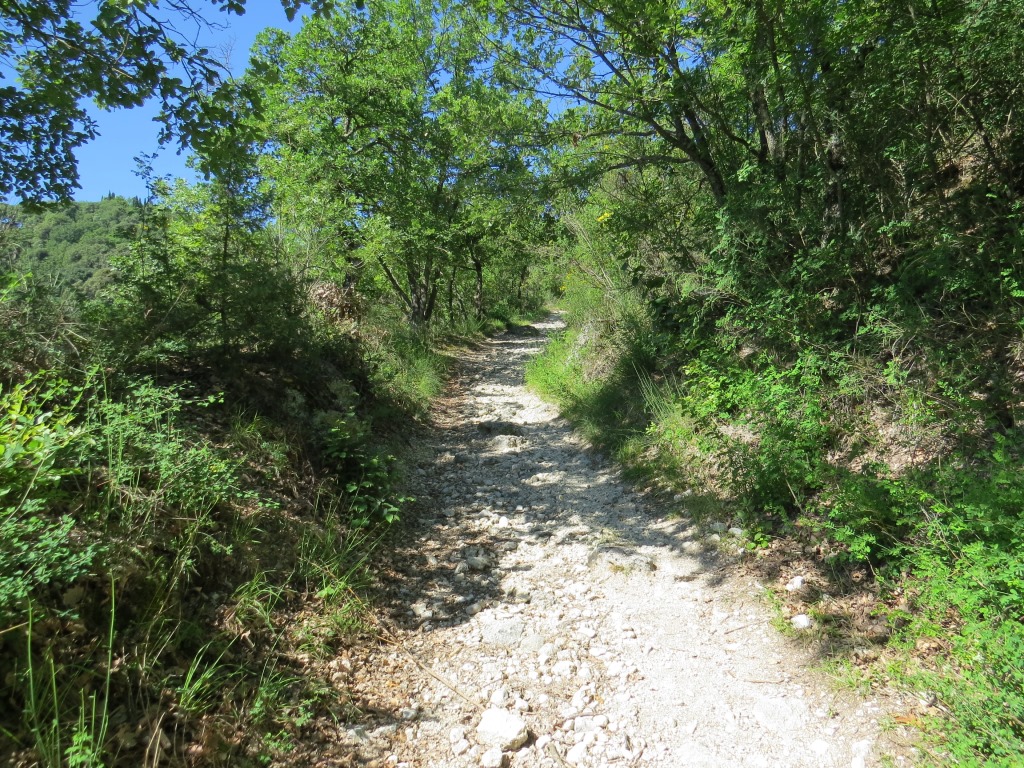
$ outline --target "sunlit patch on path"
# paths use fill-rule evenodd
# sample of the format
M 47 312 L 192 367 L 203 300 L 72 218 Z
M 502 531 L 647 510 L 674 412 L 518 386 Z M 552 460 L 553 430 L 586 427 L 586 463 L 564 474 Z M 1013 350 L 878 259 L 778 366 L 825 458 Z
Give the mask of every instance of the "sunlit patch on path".
M 771 766 L 855 768 L 874 765 L 893 747 L 880 730 L 883 702 L 839 694 L 810 670 L 813 658 L 773 630 L 757 584 L 728 575 L 737 544 L 713 545 L 682 517 L 673 517 L 623 482 L 616 469 L 588 450 L 556 411 L 523 387 L 523 365 L 561 325 L 555 318 L 536 326 L 542 333 L 501 336 L 467 361 L 462 394 L 445 411 L 446 428 L 435 432 L 414 473 L 421 513 L 391 558 L 387 589 L 391 611 L 389 644 L 373 659 L 364 697 L 378 702 L 375 728 L 350 729 L 340 735 L 365 758 L 412 766 L 660 766 L 669 767 Z

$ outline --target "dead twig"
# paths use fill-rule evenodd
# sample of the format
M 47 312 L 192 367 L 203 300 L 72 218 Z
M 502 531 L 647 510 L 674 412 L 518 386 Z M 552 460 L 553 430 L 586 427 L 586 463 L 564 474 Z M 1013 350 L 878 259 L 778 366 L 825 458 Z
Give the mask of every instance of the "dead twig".
M 548 742 L 545 748 L 547 755 L 566 768 L 573 768 L 573 766 L 564 759 L 559 752 L 554 742 Z
M 726 630 L 721 634 L 726 635 L 761 624 L 765 624 L 767 620 L 762 619 L 757 621 L 745 624 Z
M 368 613 L 368 617 L 378 628 L 382 633 L 383 640 L 400 651 L 405 655 L 424 672 L 443 685 L 472 707 L 479 707 L 478 703 L 474 701 L 464 693 L 451 681 L 429 667 L 411 652 L 393 630 L 388 627 L 379 619 Z M 352 593 L 353 599 L 361 602 L 356 594 Z
M 775 679 L 771 680 L 765 679 L 741 678 L 736 676 L 731 670 L 727 670 L 727 674 L 737 680 L 755 684 L 770 684 L 775 685 L 782 684 L 786 682 L 785 678 Z

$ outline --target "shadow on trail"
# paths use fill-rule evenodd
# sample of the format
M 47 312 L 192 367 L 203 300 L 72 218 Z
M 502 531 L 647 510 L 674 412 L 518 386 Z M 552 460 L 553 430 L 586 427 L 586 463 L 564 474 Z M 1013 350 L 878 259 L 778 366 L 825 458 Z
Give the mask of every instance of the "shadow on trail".
M 676 577 L 682 580 L 699 580 L 714 589 L 726 579 L 722 559 L 685 519 L 666 520 L 656 501 L 641 497 L 606 458 L 586 447 L 552 405 L 542 405 L 523 391 L 524 364 L 542 349 L 548 337 L 559 325 L 549 319 L 536 327 L 513 331 L 492 340 L 467 364 L 463 379 L 468 386 L 462 395 L 456 425 L 431 435 L 431 454 L 420 461 L 417 519 L 408 525 L 388 558 L 393 578 L 388 580 L 385 597 L 394 623 L 405 630 L 424 631 L 463 624 L 486 607 L 515 603 L 524 597 L 504 591 L 501 577 L 513 569 L 498 563 L 502 555 L 521 546 L 584 543 L 592 550 L 591 558 L 606 555 L 617 561 L 648 558 L 652 550 L 684 552 L 696 569 Z
M 529 728 L 527 747 L 540 745 L 542 734 L 559 748 L 577 749 L 566 732 L 566 711 L 584 711 L 588 694 L 601 703 L 602 715 L 628 727 L 621 747 L 637 757 L 659 738 L 679 752 L 668 757 L 652 756 L 653 764 L 734 765 L 741 726 L 749 755 L 796 765 L 840 765 L 811 758 L 790 762 L 794 731 L 806 742 L 805 752 L 833 737 L 815 706 L 832 720 L 833 694 L 806 694 L 800 659 L 784 661 L 748 588 L 736 578 L 728 541 L 720 548 L 686 518 L 673 516 L 669 505 L 634 490 L 614 464 L 586 446 L 563 417 L 523 388 L 524 364 L 544 347 L 545 337 L 529 331 L 506 334 L 465 353 L 457 393 L 440 404 L 433 429 L 414 438 L 421 453 L 411 468 L 409 491 L 419 499 L 376 562 L 388 630 L 365 659 L 366 678 L 359 691 L 360 724 L 344 735 L 363 765 L 382 765 L 373 755 L 413 752 L 430 758 L 423 765 L 479 765 L 476 754 L 451 762 L 471 747 L 463 737 L 485 708 L 525 705 Z M 851 709 L 844 744 L 856 746 L 868 714 Z M 551 765 L 550 752 L 523 752 L 522 765 Z M 680 738 L 676 714 L 693 722 Z M 551 321 L 537 325 L 547 335 L 559 328 Z M 635 752 L 631 732 L 648 743 Z M 664 762 L 691 753 L 702 760 Z M 673 714 L 668 727 L 660 718 Z

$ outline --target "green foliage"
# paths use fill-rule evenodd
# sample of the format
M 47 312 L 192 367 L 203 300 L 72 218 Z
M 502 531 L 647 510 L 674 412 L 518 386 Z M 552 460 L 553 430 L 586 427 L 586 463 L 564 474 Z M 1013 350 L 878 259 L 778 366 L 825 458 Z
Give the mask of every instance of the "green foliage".
M 1019 617 L 1024 609 L 1024 529 L 1020 514 L 1024 491 L 1019 470 L 1021 438 L 1016 431 L 994 437 L 989 455 L 973 456 L 970 462 L 950 457 L 893 474 L 879 461 L 855 473 L 848 468 L 849 454 L 839 452 L 840 427 L 867 426 L 835 408 L 854 374 L 844 361 L 826 361 L 812 353 L 784 367 L 772 360 L 745 360 L 709 351 L 686 364 L 676 379 L 621 366 L 622 360 L 638 360 L 630 345 L 608 328 L 598 336 L 592 311 L 573 314 L 583 325 L 572 327 L 528 366 L 528 383 L 551 396 L 598 443 L 612 448 L 630 466 L 677 490 L 701 484 L 723 497 L 709 508 L 706 496 L 687 496 L 687 511 L 698 516 L 711 511 L 741 518 L 756 540 L 760 531 L 775 534 L 798 525 L 825 532 L 840 549 L 834 564 L 871 562 L 886 584 L 913 594 L 911 622 L 898 633 L 911 644 L 920 636 L 939 638 L 946 647 L 945 657 L 930 669 L 912 665 L 902 673 L 907 684 L 935 693 L 950 717 L 927 730 L 937 754 L 971 765 L 1010 766 L 1017 762 L 1024 733 L 1018 713 L 1024 705 L 1019 659 L 1024 639 Z M 907 410 L 908 429 L 931 427 L 924 409 Z M 623 402 L 642 401 L 644 414 L 624 412 Z M 580 298 L 570 283 L 567 296 L 574 305 Z M 708 477 L 708 465 L 719 468 Z
M 73 535 L 74 521 L 64 510 L 66 505 L 60 482 L 78 472 L 66 462 L 70 445 L 81 437 L 81 430 L 73 425 L 74 411 L 60 404 L 72 393 L 67 382 L 47 380 L 40 375 L 24 384 L 20 384 L 7 391 L 0 389 L 0 442 L 3 452 L 0 456 L 0 620 L 7 621 L 24 613 L 27 602 L 39 591 L 58 583 L 68 583 L 85 572 L 96 553 L 96 547 Z
M 934 691 L 951 713 L 951 721 L 935 734 L 939 749 L 987 766 L 1009 766 L 1018 761 L 1024 730 L 1019 714 L 1024 706 L 1024 678 L 1019 661 L 1024 648 L 1024 629 L 1019 620 L 1024 610 L 1024 522 L 1019 514 L 1024 497 L 1024 484 L 1016 467 L 1020 457 L 1011 453 L 1009 440 L 999 440 L 990 466 L 983 470 L 965 468 L 941 470 L 927 488 L 943 488 L 939 498 L 918 487 L 916 513 L 926 512 L 916 527 L 915 536 L 928 545 L 918 545 L 907 553 L 914 575 L 909 585 L 920 608 L 905 635 L 912 640 L 917 635 L 942 637 L 948 644 L 948 653 L 937 669 L 919 672 L 911 678 L 916 685 Z M 952 620 L 957 632 L 947 632 Z
M 222 662 L 230 646 L 224 646 L 214 658 L 215 649 L 211 648 L 215 641 L 211 641 L 201 648 L 179 679 L 173 682 L 177 695 L 177 705 L 185 713 L 195 716 L 204 714 L 211 710 L 218 699 L 225 695 L 225 687 L 230 684 L 232 674 Z
M 285 590 L 272 582 L 271 577 L 267 572 L 261 570 L 249 581 L 239 586 L 233 595 L 235 619 L 246 627 L 256 624 L 261 628 L 274 631 L 272 615 L 283 599 Z
M 404 318 L 379 313 L 372 316 L 362 343 L 362 354 L 369 368 L 373 386 L 399 407 L 411 413 L 425 415 L 427 407 L 442 390 L 450 361 L 436 349 L 432 341 L 408 326 Z
M 829 473 L 824 458 L 832 443 L 822 396 L 825 383 L 823 362 L 812 353 L 784 368 L 767 363 L 760 366 L 738 365 L 733 361 L 709 354 L 682 367 L 679 406 L 702 426 L 704 433 L 702 442 L 708 454 L 720 456 L 731 480 L 729 490 L 740 499 L 745 521 L 755 525 L 769 525 L 771 519 L 783 523 L 792 521 Z
M 264 203 L 253 191 L 254 179 L 246 178 L 189 186 L 180 182 L 172 188 L 164 188 L 155 206 L 147 211 L 140 236 L 129 254 L 114 258 L 116 284 L 110 292 L 111 305 L 94 309 L 102 317 L 107 315 L 125 337 L 117 339 L 119 350 L 110 354 L 130 352 L 169 359 L 216 355 L 236 364 L 241 356 L 289 357 L 302 342 L 303 318 L 300 301 L 302 287 L 285 264 L 278 247 L 263 229 L 267 215 Z
M 104 109 L 137 107 L 154 96 L 162 103 L 160 118 L 166 130 L 165 139 L 177 138 L 183 145 L 197 147 L 209 143 L 214 127 L 231 123 L 234 84 L 222 82 L 223 67 L 211 51 L 198 47 L 185 29 L 191 24 L 207 25 L 198 9 L 205 6 L 239 15 L 245 12 L 245 0 L 214 0 L 194 6 L 186 2 L 167 4 L 124 2 L 102 2 L 85 12 L 67 0 L 51 0 L 26 6 L 10 4 L 0 8 L 0 55 L 9 71 L 0 90 L 0 193 L 34 204 L 68 200 L 77 186 L 76 150 L 95 136 L 95 123 L 89 118 L 84 105 L 91 100 Z M 304 4 L 296 0 L 282 0 L 290 17 Z M 214 93 L 210 102 L 198 96 L 203 87 Z M 256 91 L 244 94 L 249 102 L 257 99 Z M 327 3 L 313 2 L 316 9 Z
M 323 451 L 330 468 L 340 476 L 345 491 L 349 497 L 349 505 L 353 526 L 362 527 L 375 523 L 392 523 L 398 520 L 400 504 L 410 500 L 405 498 L 392 499 L 390 491 L 391 483 L 391 468 L 395 461 L 395 456 L 374 454 L 368 451 L 364 425 L 357 420 L 353 409 L 346 414 L 332 419 L 323 440 Z
M 444 383 L 449 359 L 436 349 L 457 335 L 498 327 L 541 304 L 545 278 L 535 263 L 552 223 L 541 193 L 541 141 L 524 148 L 518 139 L 541 134 L 545 106 L 513 83 L 516 73 L 498 70 L 482 41 L 487 22 L 459 5 L 383 2 L 316 20 L 294 41 L 269 34 L 245 81 L 217 84 L 208 55 L 180 44 L 156 5 L 114 3 L 95 12 L 98 25 L 77 27 L 60 3 L 32 11 L 45 27 L 34 30 L 16 17 L 0 43 L 24 78 L 3 93 L 0 122 L 18 123 L 18 108 L 43 117 L 6 142 L 27 149 L 0 161 L 0 187 L 35 202 L 66 197 L 74 187 L 74 150 L 90 132 L 78 103 L 92 94 L 108 107 L 140 102 L 157 89 L 168 110 L 164 120 L 198 151 L 193 164 L 208 176 L 198 185 L 156 183 L 145 205 L 115 199 L 57 209 L 6 208 L 0 218 L 3 258 L 20 272 L 0 287 L 0 435 L 4 450 L 0 473 L 0 634 L 25 643 L 0 643 L 0 666 L 16 670 L 0 684 L 11 709 L 0 714 L 0 728 L 28 763 L 83 766 L 151 763 L 165 732 L 202 741 L 203 759 L 235 765 L 288 750 L 296 732 L 316 718 L 342 716 L 344 704 L 315 668 L 293 669 L 306 651 L 324 659 L 368 628 L 361 593 L 367 587 L 368 556 L 409 499 L 399 496 L 396 426 L 423 414 Z M 103 75 L 92 64 L 107 53 L 116 28 L 125 69 Z M 120 611 L 105 646 L 98 640 L 116 587 Z M 61 35 L 83 45 L 75 55 L 49 45 Z M 54 137 L 53 157 L 41 157 L 33 140 Z M 162 56 L 174 53 L 184 79 L 172 77 Z M 254 733 L 241 746 L 217 733 Z M 190 75 L 207 84 L 202 93 L 184 86 Z M 22 54 L 21 45 L 38 45 L 41 59 Z M 152 32 L 154 46 L 134 47 Z
M 538 161 L 541 148 L 522 144 L 522 135 L 541 132 L 545 106 L 512 78 L 492 68 L 484 38 L 490 22 L 463 5 L 414 0 L 373 0 L 364 8 L 340 8 L 333 15 L 309 21 L 292 39 L 271 30 L 260 39 L 248 76 L 266 90 L 264 124 L 267 147 L 262 162 L 292 246 L 303 251 L 306 259 L 372 299 L 393 301 L 422 333 L 438 315 L 452 325 L 468 315 L 480 320 L 500 302 L 521 309 L 533 299 L 527 291 L 533 259 L 530 252 L 542 234 Z
M 71 736 L 71 741 L 64 755 L 69 768 L 103 768 L 104 762 L 102 754 L 102 747 L 105 735 L 105 728 L 97 726 L 97 719 L 101 720 L 106 716 L 106 712 L 97 713 L 96 705 L 96 698 L 94 694 L 87 704 L 84 692 L 80 692 L 79 717 Z
M 120 536 L 144 542 L 162 540 L 168 543 L 167 555 L 158 572 L 170 593 L 194 574 L 203 553 L 223 554 L 231 550 L 215 533 L 218 526 L 215 513 L 246 495 L 240 487 L 236 461 L 207 440 L 200 439 L 179 428 L 183 408 L 208 406 L 219 398 L 212 396 L 199 400 L 186 398 L 175 388 L 159 387 L 147 379 L 130 383 L 117 398 L 98 390 L 88 402 L 84 428 L 88 437 L 79 443 L 77 461 L 87 474 L 90 487 L 97 489 L 85 508 L 100 522 L 118 531 Z
M 65 766 L 81 768 L 102 768 L 106 764 L 104 754 L 110 721 L 111 685 L 115 630 L 116 609 L 112 595 L 107 630 L 105 668 L 101 690 L 87 690 L 79 684 L 72 686 L 77 695 L 77 704 L 71 690 L 63 690 L 64 684 L 58 672 L 53 655 L 48 649 L 37 659 L 32 643 L 35 616 L 30 606 L 27 616 L 27 631 L 26 666 L 21 675 L 27 692 L 23 717 L 27 728 L 31 734 L 41 765 L 50 768 Z M 77 710 L 75 721 L 70 725 L 62 719 L 68 709 Z M 72 707 L 66 706 L 68 698 L 72 699 Z M 65 748 L 65 738 L 69 734 L 70 741 Z
M 531 359 L 527 365 L 526 380 L 530 386 L 558 401 L 566 415 L 578 423 L 588 438 L 623 457 L 635 448 L 630 439 L 645 426 L 641 386 L 635 375 L 648 354 L 649 322 L 645 332 L 642 307 L 630 293 L 613 293 L 604 285 L 596 285 L 576 263 L 577 270 L 565 278 L 565 292 L 562 299 L 570 329 L 549 343 L 541 355 Z
M 209 53 L 185 46 L 151 3 L 105 3 L 83 24 L 61 2 L 4 10 L 0 50 L 20 77 L 0 92 L 0 189 L 34 202 L 67 196 L 74 185 L 74 151 L 93 131 L 79 105 L 90 96 L 109 108 L 161 97 L 167 124 L 193 143 L 205 183 L 161 188 L 159 204 L 138 209 L 142 233 L 131 252 L 88 240 L 81 206 L 33 220 L 89 248 L 73 267 L 71 251 L 21 256 L 41 275 L 52 266 L 73 282 L 110 254 L 115 280 L 84 313 L 23 275 L 0 290 L 0 372 L 4 444 L 0 612 L 54 600 L 45 593 L 95 569 L 148 568 L 144 603 L 159 615 L 188 601 L 186 584 L 214 584 L 220 563 L 249 563 L 232 585 L 238 627 L 273 646 L 277 625 L 255 602 L 287 604 L 286 571 L 335 609 L 334 628 L 309 630 L 322 645 L 352 625 L 350 585 L 363 566 L 337 538 L 396 519 L 395 466 L 375 433 L 399 414 L 421 413 L 443 382 L 446 362 L 434 347 L 448 332 L 471 333 L 538 307 L 546 289 L 561 294 L 571 329 L 530 365 L 528 377 L 619 456 L 679 491 L 700 484 L 716 513 L 742 519 L 754 538 L 803 530 L 830 537 L 837 567 L 866 562 L 891 586 L 914 592 L 906 636 L 947 633 L 951 660 L 929 684 L 954 715 L 943 753 L 964 764 L 1009 764 L 1020 751 L 1021 562 L 1021 405 L 1024 401 L 1024 114 L 1017 107 L 1024 56 L 1024 13 L 1019 5 L 970 2 L 677 3 L 618 0 L 598 7 L 541 0 L 498 4 L 373 0 L 310 19 L 296 36 L 265 32 L 245 79 L 219 85 Z M 258 538 L 282 538 L 288 494 L 243 491 L 256 463 L 273 483 L 294 472 L 299 454 L 330 476 L 330 499 L 294 530 L 290 563 L 277 572 L 260 565 Z M 189 649 L 193 662 L 167 677 L 183 718 L 200 718 L 219 707 L 214 688 L 234 677 L 222 645 L 179 629 L 156 633 Z M 226 696 L 248 696 L 282 752 L 317 700 L 273 704 L 293 689 L 268 661 L 261 690 L 222 684 Z M 103 751 L 81 701 L 78 718 L 36 727 L 49 759 L 93 763 Z M 164 376 L 239 398 L 239 410 L 264 417 L 223 443 L 215 428 L 196 429 L 206 399 L 157 383 Z M 0 215 L 0 245 L 9 259 L 26 211 Z M 110 390 L 72 387 L 97 360 L 109 373 Z M 550 125 L 538 90 L 577 100 Z M 104 535 L 124 543 L 128 558 L 90 547 Z M 238 13 L 242 2 L 212 3 Z
M 51 288 L 31 276 L 12 272 L 0 277 L 0 344 L 6 353 L 0 358 L 0 381 L 19 382 L 44 369 L 62 370 L 77 361 L 83 341 L 78 322 L 78 307 L 70 297 L 56 294 Z
M 924 206 L 903 202 L 906 221 L 879 229 L 880 238 L 901 238 L 897 254 L 865 232 L 846 243 L 830 233 L 810 242 L 807 233 L 829 221 L 801 221 L 802 235 L 786 234 L 787 223 L 797 218 L 760 186 L 734 191 L 750 211 L 732 209 L 730 192 L 709 227 L 709 199 L 685 174 L 640 165 L 635 171 L 609 173 L 592 182 L 587 194 L 561 201 L 569 275 L 560 287 L 570 329 L 530 365 L 529 382 L 559 400 L 565 413 L 630 466 L 684 496 L 687 513 L 741 520 L 755 541 L 787 533 L 828 539 L 836 572 L 867 562 L 886 587 L 914 594 L 910 609 L 890 618 L 910 645 L 920 636 L 936 637 L 948 647 L 948 662 L 903 670 L 909 684 L 936 692 L 951 721 L 935 726 L 936 754 L 970 765 L 1012 765 L 1024 739 L 1019 722 L 1021 680 L 1013 660 L 1023 641 L 1019 623 L 1024 545 L 1020 524 L 1021 433 L 1016 426 L 1020 393 L 1016 278 L 978 259 L 966 231 L 952 232 Z M 589 150 L 636 152 L 635 139 L 590 141 Z M 585 175 L 592 170 L 566 156 L 565 171 Z M 1011 236 L 997 260 L 1014 258 L 1018 244 Z M 865 265 L 862 251 L 873 246 L 877 260 Z M 973 212 L 994 226 L 1000 214 Z M 1015 227 L 1016 212 L 1003 208 L 1010 226 Z
M 218 412 L 223 396 L 186 397 L 178 387 L 159 386 L 146 378 L 73 388 L 66 384 L 45 385 L 43 378 L 4 392 L 3 528 L 0 581 L 5 632 L 17 632 L 35 605 L 42 619 L 28 621 L 26 654 L 12 661 L 18 675 L 5 681 L 4 697 L 24 705 L 26 719 L 19 725 L 4 717 L 0 724 L 9 734 L 29 734 L 41 764 L 105 765 L 111 752 L 108 703 L 112 684 L 122 699 L 130 694 L 163 697 L 171 718 L 183 722 L 234 709 L 248 694 L 251 674 L 238 658 L 251 653 L 272 665 L 291 628 L 279 618 L 286 603 L 297 595 L 327 606 L 317 632 L 327 642 L 359 627 L 366 558 L 380 536 L 371 525 L 394 519 L 402 500 L 390 496 L 391 475 L 369 447 L 370 431 L 352 412 L 333 429 L 337 479 L 322 486 L 301 516 L 286 518 L 278 503 L 253 491 L 252 467 L 263 463 L 262 453 L 249 447 L 245 469 L 234 445 L 217 442 L 195 428 Z M 94 632 L 104 594 L 96 594 L 95 574 L 110 572 L 123 587 L 123 616 L 109 626 L 110 640 L 101 660 L 94 643 L 77 644 L 83 634 Z M 239 634 L 230 635 L 200 608 L 194 620 L 182 621 L 181 615 L 204 605 L 195 596 L 236 582 L 230 625 Z M 296 452 L 268 447 L 278 457 L 266 469 L 268 483 L 282 482 L 295 473 Z M 115 641 L 138 649 L 138 655 L 113 671 L 111 653 Z M 291 704 L 265 716 L 278 728 L 297 717 Z M 243 436 L 251 443 L 267 444 L 270 436 L 253 436 L 252 430 L 272 431 L 257 419 Z M 104 674 L 106 695 L 81 683 Z M 278 570 L 258 570 L 246 581 L 247 568 L 273 562 Z M 52 619 L 55 614 L 67 616 L 68 625 Z M 236 637 L 247 638 L 240 654 Z

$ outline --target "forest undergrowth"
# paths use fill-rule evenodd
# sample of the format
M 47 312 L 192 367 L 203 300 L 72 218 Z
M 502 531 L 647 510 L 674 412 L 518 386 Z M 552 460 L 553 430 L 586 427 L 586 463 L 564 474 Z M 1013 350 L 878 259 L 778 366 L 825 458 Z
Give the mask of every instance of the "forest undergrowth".
M 387 430 L 373 427 L 377 409 L 420 407 L 444 375 L 441 359 L 425 354 L 378 359 L 378 371 L 389 364 L 417 371 L 388 391 L 367 389 L 376 373 L 359 361 L 355 341 L 321 323 L 291 359 L 246 359 L 245 373 L 210 364 L 201 345 L 183 344 L 179 355 L 111 368 L 105 346 L 110 328 L 67 306 L 55 332 L 53 307 L 25 306 L 25 292 L 38 290 L 27 279 L 9 284 L 0 298 L 7 348 L 24 354 L 5 360 L 2 412 L 3 549 L 0 561 L 0 613 L 3 619 L 3 753 L 11 765 L 155 765 L 188 755 L 190 761 L 256 763 L 287 752 L 304 725 L 323 707 L 345 717 L 345 684 L 327 664 L 360 632 L 368 575 L 365 564 L 388 521 L 399 515 Z
M 346 318 L 317 290 L 305 294 L 277 285 L 286 305 L 269 303 L 266 279 L 235 284 L 263 303 L 262 353 L 252 349 L 252 339 L 224 342 L 218 323 L 124 324 L 119 318 L 146 313 L 139 296 L 121 273 L 97 302 L 22 273 L 12 275 L 0 295 L 0 325 L 5 356 L 0 373 L 0 537 L 0 667 L 4 668 L 0 753 L 8 765 L 84 766 L 188 764 L 282 765 L 321 728 L 359 716 L 359 702 L 351 701 L 349 650 L 372 639 L 373 574 L 367 565 L 410 499 L 402 496 L 401 454 L 415 441 L 416 427 L 448 376 L 451 349 L 509 319 L 439 325 L 429 336 L 409 330 L 402 317 L 383 308 Z

